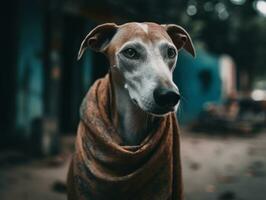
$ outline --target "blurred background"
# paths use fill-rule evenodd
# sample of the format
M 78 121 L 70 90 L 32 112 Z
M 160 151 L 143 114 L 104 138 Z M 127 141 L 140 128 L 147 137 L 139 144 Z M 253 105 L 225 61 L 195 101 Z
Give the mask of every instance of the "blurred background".
M 79 118 L 79 104 L 92 83 L 108 71 L 108 63 L 104 56 L 87 50 L 85 57 L 80 61 L 76 61 L 77 54 L 81 41 L 92 28 L 104 22 L 114 22 L 119 24 L 131 21 L 151 21 L 159 23 L 172 23 L 181 25 L 190 33 L 197 51 L 196 59 L 181 51 L 174 74 L 174 79 L 180 89 L 183 98 L 177 114 L 182 128 L 182 148 L 185 194 L 187 200 L 265 200 L 266 192 L 266 46 L 266 0 L 261 0 L 115 0 L 15 0 L 2 2 L 1 23 L 1 62 L 0 85 L 0 199 L 5 200 L 66 199 L 65 190 L 65 179 L 70 156 L 73 151 L 75 133 Z

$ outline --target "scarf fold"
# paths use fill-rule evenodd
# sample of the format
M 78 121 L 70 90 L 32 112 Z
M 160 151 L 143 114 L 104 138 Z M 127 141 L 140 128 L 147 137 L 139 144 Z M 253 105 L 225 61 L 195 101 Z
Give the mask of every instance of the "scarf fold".
M 183 200 L 182 184 L 179 137 L 178 128 L 175 114 L 171 114 L 157 119 L 156 127 L 154 127 L 140 145 L 134 146 L 124 146 L 120 137 L 112 123 L 110 105 L 111 105 L 110 88 L 110 76 L 106 75 L 105 77 L 96 81 L 91 88 L 84 99 L 80 110 L 81 120 L 78 127 L 76 143 L 76 151 L 73 157 L 70 168 L 72 176 L 73 183 L 67 183 L 71 186 L 69 200 L 140 200 Z

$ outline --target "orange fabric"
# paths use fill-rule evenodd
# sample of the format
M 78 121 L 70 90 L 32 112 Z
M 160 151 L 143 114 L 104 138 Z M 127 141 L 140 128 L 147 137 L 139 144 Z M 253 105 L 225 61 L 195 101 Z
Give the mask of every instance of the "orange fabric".
M 181 200 L 183 195 L 182 188 L 179 136 L 175 114 L 171 114 L 157 119 L 158 121 L 157 126 L 153 128 L 146 139 L 139 146 L 123 146 L 119 136 L 112 124 L 112 120 L 110 116 L 110 103 L 111 99 L 110 94 L 110 78 L 108 74 L 107 76 L 95 82 L 84 99 L 81 108 L 81 120 L 78 128 L 76 144 L 76 151 L 73 157 L 69 171 L 68 182 L 68 200 L 75 200 L 171 200 Z

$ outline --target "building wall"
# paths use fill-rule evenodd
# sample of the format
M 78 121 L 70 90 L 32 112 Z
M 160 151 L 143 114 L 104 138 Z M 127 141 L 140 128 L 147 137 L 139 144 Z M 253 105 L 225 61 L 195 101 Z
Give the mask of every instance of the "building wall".
M 43 93 L 43 65 L 42 61 L 43 45 L 42 15 L 41 2 L 39 1 L 34 1 L 26 0 L 20 3 L 19 10 L 19 31 L 18 55 L 18 59 L 17 86 L 18 90 L 16 99 L 17 103 L 16 124 L 17 128 L 24 128 L 28 129 L 30 121 L 34 118 L 42 115 L 43 109 L 43 101 L 42 97 Z
M 181 123 L 187 123 L 191 122 L 196 119 L 198 115 L 202 110 L 206 102 L 212 102 L 221 103 L 221 84 L 219 68 L 218 57 L 211 54 L 202 49 L 197 49 L 197 55 L 195 59 L 186 53 L 182 51 L 179 57 L 176 68 L 174 72 L 174 79 L 178 86 L 182 95 L 180 107 L 177 114 L 179 119 Z
M 66 14 L 63 10 L 52 9 L 48 11 L 52 22 L 55 21 L 54 16 L 58 16 L 62 19 L 54 31 L 54 26 L 43 23 L 47 23 L 44 18 L 47 12 L 43 7 L 43 2 L 39 0 L 35 1 L 27 0 L 20 4 L 18 13 L 19 23 L 18 32 L 17 69 L 16 82 L 17 86 L 16 105 L 16 129 L 23 130 L 18 133 L 23 133 L 26 138 L 30 135 L 31 122 L 36 118 L 43 117 L 61 118 L 64 113 L 62 110 L 70 108 L 71 111 L 75 122 L 77 121 L 80 101 L 92 82 L 92 52 L 87 51 L 83 59 L 78 63 L 76 59 L 78 51 L 79 45 L 88 32 L 94 25 L 92 22 L 77 15 Z M 64 98 L 69 98 L 73 98 L 70 103 L 64 107 L 60 105 Z M 50 26 L 48 34 L 53 36 L 47 41 L 44 28 Z M 54 110 L 58 110 L 58 112 L 45 112 L 44 107 L 46 106 Z M 67 24 L 73 19 L 74 26 L 79 28 L 77 31 Z M 69 77 L 64 77 L 67 70 L 66 68 L 70 68 Z M 44 57 L 45 48 L 48 48 L 48 57 Z M 69 96 L 64 96 L 63 90 L 69 91 Z M 45 88 L 48 88 L 48 95 L 44 95 Z M 70 87 L 66 88 L 67 86 L 66 82 L 70 82 Z M 44 71 L 48 69 L 52 70 L 47 73 Z M 44 41 L 49 43 L 49 45 L 44 45 Z M 50 62 L 45 62 L 45 59 L 50 59 Z M 57 47 L 59 43 L 62 47 Z M 68 124 L 63 121 L 63 125 Z M 63 16 L 69 16 L 67 19 Z M 68 25 L 68 29 L 64 28 Z M 61 13 L 55 15 L 54 13 Z M 72 112 L 75 109 L 75 113 Z

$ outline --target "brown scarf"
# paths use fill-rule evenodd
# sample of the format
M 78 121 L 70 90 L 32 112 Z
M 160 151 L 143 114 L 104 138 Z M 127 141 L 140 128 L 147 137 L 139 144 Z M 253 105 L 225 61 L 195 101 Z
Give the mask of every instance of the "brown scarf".
M 158 119 L 157 127 L 152 130 L 147 138 L 138 146 L 123 146 L 121 139 L 113 125 L 110 116 L 110 78 L 108 74 L 105 78 L 97 80 L 87 94 L 81 106 L 81 120 L 79 124 L 76 143 L 76 152 L 73 157 L 69 171 L 68 182 L 68 199 L 71 200 L 183 200 L 180 154 L 180 146 L 178 128 L 175 114 L 171 114 Z

